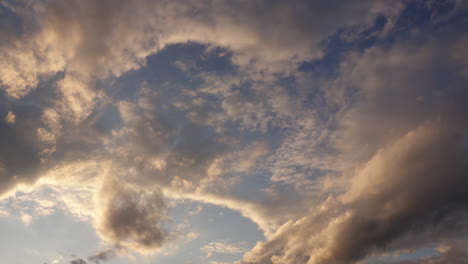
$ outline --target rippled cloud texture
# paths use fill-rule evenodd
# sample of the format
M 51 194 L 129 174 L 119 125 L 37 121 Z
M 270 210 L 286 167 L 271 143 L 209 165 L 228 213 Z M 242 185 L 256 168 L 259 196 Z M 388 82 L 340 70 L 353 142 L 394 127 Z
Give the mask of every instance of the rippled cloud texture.
M 24 1 L 3 0 L 0 6 L 0 216 L 29 226 L 60 211 L 75 221 L 90 223 L 101 244 L 87 256 L 61 257 L 49 263 L 96 263 L 118 261 L 137 262 L 134 256 L 156 256 L 160 254 L 189 254 L 178 248 L 204 236 L 192 227 L 191 218 L 203 213 L 204 205 L 230 210 L 255 224 L 264 235 L 255 243 L 248 242 L 250 234 L 237 225 L 223 227 L 246 237 L 243 242 L 224 237 L 201 244 L 189 263 L 229 263 L 216 258 L 227 255 L 236 264 L 468 263 L 468 2 L 461 0 L 259 1 L 53 0 Z M 175 207 L 193 202 L 197 207 L 175 216 Z

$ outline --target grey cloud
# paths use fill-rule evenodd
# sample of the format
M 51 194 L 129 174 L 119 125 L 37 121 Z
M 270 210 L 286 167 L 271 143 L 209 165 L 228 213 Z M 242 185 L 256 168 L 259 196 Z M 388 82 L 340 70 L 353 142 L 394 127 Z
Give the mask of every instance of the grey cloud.
M 468 198 L 465 187 L 468 182 L 468 151 L 466 147 L 467 121 L 465 113 L 467 94 L 464 88 L 468 81 L 450 55 L 448 47 L 452 45 L 451 41 L 439 39 L 433 36 L 426 38 L 416 33 L 410 41 L 400 41 L 393 45 L 385 47 L 373 47 L 361 54 L 342 62 L 340 77 L 326 87 L 358 91 L 350 104 L 339 104 L 340 110 L 335 117 L 339 124 L 338 129 L 331 136 L 333 146 L 340 152 L 334 158 L 346 164 L 343 174 L 352 176 L 346 181 L 352 187 L 344 190 L 342 195 L 325 192 L 329 198 L 311 208 L 309 215 L 298 221 L 287 223 L 265 242 L 258 245 L 244 257 L 244 263 L 307 263 L 311 264 L 330 263 L 354 263 L 373 253 L 398 248 L 410 248 L 440 243 L 444 238 L 453 240 L 453 229 L 447 228 L 447 223 L 463 234 L 466 224 L 464 212 L 468 209 Z M 442 82 L 443 76 L 451 76 L 449 84 Z M 409 235 L 414 239 L 405 241 Z M 422 46 L 421 39 L 427 41 Z M 427 236 L 433 230 L 433 236 Z M 330 100 L 331 104 L 338 102 Z
M 118 249 L 119 250 L 121 250 L 121 248 L 117 247 L 118 248 L 113 248 L 97 252 L 95 255 L 89 257 L 88 260 L 93 262 L 97 264 L 108 261 L 116 257 Z
M 82 259 L 78 259 L 70 261 L 70 264 L 87 264 L 87 262 Z
M 21 106 L 17 106 L 13 108 L 15 113 L 15 123 L 9 122 L 5 119 L 7 113 L 4 109 L 0 109 L 1 116 L 0 121 L 0 143 L 1 147 L 0 156 L 0 176 L 2 183 L 0 190 L 0 196 L 5 192 L 16 185 L 21 183 L 30 184 L 34 182 L 39 176 L 42 169 L 40 152 L 41 150 L 40 142 L 37 136 L 36 131 L 40 124 L 37 120 L 38 118 L 36 114 L 37 109 L 35 107 Z
M 99 198 L 99 203 L 101 208 L 96 219 L 96 226 L 97 230 L 103 239 L 119 247 L 125 247 L 133 249 L 143 253 L 152 252 L 160 247 L 169 237 L 164 229 L 163 224 L 168 220 L 166 214 L 166 206 L 162 195 L 160 191 L 156 189 L 152 190 L 143 190 L 138 187 L 130 185 L 115 179 L 104 182 Z
M 351 189 L 334 202 L 325 202 L 311 215 L 295 223 L 279 229 L 278 233 L 268 241 L 255 247 L 245 258 L 245 263 L 352 263 L 363 258 L 369 253 L 381 250 L 407 232 L 414 231 L 417 237 L 417 231 L 439 225 L 446 217 L 461 210 L 467 210 L 468 198 L 464 187 L 468 182 L 468 163 L 466 150 L 462 145 L 462 135 L 441 124 L 429 124 L 413 131 L 378 153 L 370 160 L 353 180 Z
M 357 3 L 334 1 L 305 3 L 300 0 L 286 3 L 265 1 L 253 3 L 246 1 L 236 2 L 206 1 L 202 2 L 192 1 L 173 2 L 140 0 L 130 3 L 123 1 L 71 1 L 67 2 L 51 0 L 36 2 L 24 14 L 24 21 L 36 25 L 30 27 L 30 39 L 18 38 L 17 44 L 4 50 L 5 64 L 0 74 L 0 79 L 11 96 L 22 97 L 35 87 L 40 76 L 62 71 L 87 83 L 94 78 L 104 78 L 110 76 L 118 76 L 127 71 L 137 69 L 144 65 L 146 57 L 169 45 L 191 41 L 228 48 L 234 52 L 234 60 L 236 64 L 245 66 L 252 65 L 256 69 L 268 69 L 273 71 L 294 70 L 299 62 L 316 58 L 322 55 L 322 43 L 340 28 L 361 27 L 366 28 L 372 25 L 376 16 L 385 15 L 395 17 L 403 6 L 392 1 L 361 1 Z M 309 10 L 314 10 L 315 15 L 311 16 Z M 14 81 L 10 77 L 15 76 Z
M 146 184 L 155 184 L 170 185 L 172 180 L 177 176 L 187 180 L 198 186 L 200 182 L 206 175 L 206 171 L 212 162 L 226 152 L 226 146 L 211 129 L 183 120 L 167 120 L 162 115 L 158 115 L 159 109 L 144 109 L 136 102 L 123 102 L 119 104 L 120 113 L 123 118 L 124 126 L 116 135 L 113 140 L 118 143 L 122 142 L 125 148 L 113 150 L 114 158 L 118 163 L 123 164 L 128 168 L 134 167 L 139 173 L 139 178 L 135 181 Z M 143 97 L 153 98 L 146 94 L 138 97 L 136 101 Z
M 342 261 L 357 260 L 365 256 L 368 250 L 384 246 L 403 233 L 414 228 L 424 227 L 431 224 L 436 224 L 454 211 L 466 209 L 468 198 L 463 187 L 468 182 L 468 163 L 466 149 L 460 146 L 463 141 L 458 133 L 429 125 L 424 128 L 420 128 L 408 135 L 385 152 L 380 153 L 371 160 L 358 178 L 354 180 L 350 192 L 344 195 L 344 200 L 350 199 L 350 206 L 356 210 L 337 231 L 336 237 L 330 249 L 333 253 L 333 257 L 325 257 L 323 261 L 331 260 L 337 262 Z
M 4 64 L 0 73 L 0 80 L 8 95 L 17 98 L 25 96 L 35 89 L 42 77 L 54 76 L 58 72 L 64 72 L 64 77 L 59 80 L 56 86 L 58 97 L 54 99 L 54 108 L 63 121 L 76 123 L 87 122 L 96 109 L 96 101 L 103 95 L 95 89 L 95 79 L 118 76 L 127 71 L 143 66 L 147 56 L 170 44 L 191 41 L 222 46 L 234 51 L 237 64 L 248 64 L 252 61 L 269 62 L 263 65 L 284 65 L 278 62 L 290 62 L 296 63 L 300 60 L 316 58 L 321 52 L 320 43 L 339 28 L 361 24 L 370 25 L 377 14 L 384 13 L 389 2 L 362 1 L 358 4 L 347 4 L 349 8 L 336 8 L 343 4 L 336 2 L 324 4 L 295 2 L 291 4 L 262 2 L 254 4 L 249 2 L 195 2 L 187 1 L 178 3 L 145 1 L 130 4 L 124 1 L 40 1 L 26 7 L 16 6 L 17 14 L 23 17 L 25 36 L 15 36 L 13 43 L 2 46 L 1 52 Z M 62 150 L 76 148 L 83 150 L 78 152 L 85 156 L 101 143 L 94 140 L 100 136 L 84 125 L 79 127 L 80 137 L 73 126 L 66 126 L 57 134 L 56 143 L 48 149 L 58 148 L 52 154 L 54 158 L 75 156 L 77 152 Z M 238 104 L 243 100 L 234 94 L 225 97 L 223 106 L 233 119 L 239 119 L 248 126 L 255 126 L 255 122 L 261 122 L 246 115 L 238 115 L 239 109 L 249 107 L 251 113 L 256 113 L 254 103 Z M 327 11 L 318 13 L 337 12 L 338 19 L 330 20 L 323 16 L 309 16 L 308 9 Z M 39 127 L 42 137 L 50 139 L 56 135 L 45 127 Z M 259 119 L 269 119 L 261 110 L 257 115 Z M 182 155 L 177 155 L 173 159 L 176 164 Z M 178 148 L 186 148 L 181 142 Z M 213 148 L 221 147 L 214 143 Z M 194 157 L 181 157 L 186 160 Z M 163 134 L 158 140 L 164 140 Z M 369 15 L 362 16 L 369 10 Z
M 0 142 L 2 146 L 0 153 L 0 175 L 2 182 L 0 189 L 0 197 L 10 190 L 14 190 L 16 186 L 21 185 L 32 186 L 40 177 L 45 175 L 58 166 L 79 161 L 102 158 L 102 141 L 108 134 L 98 131 L 93 121 L 84 122 L 78 126 L 66 121 L 54 103 L 55 98 L 50 93 L 54 86 L 53 82 L 41 83 L 39 88 L 30 94 L 35 98 L 14 99 L 2 93 L 1 98 L 2 104 L 0 108 Z
M 138 68 L 144 57 L 139 57 L 140 50 L 144 52 L 145 45 L 154 44 L 138 30 L 143 30 L 145 21 L 140 21 L 144 7 L 143 3 L 131 4 L 125 1 L 71 1 L 66 3 L 62 1 L 46 1 L 42 4 L 38 4 L 42 10 L 40 14 L 43 27 L 58 41 L 65 44 L 71 53 L 73 63 L 70 70 L 77 72 L 84 77 L 97 76 L 119 75 L 123 72 L 132 69 Z M 156 46 L 147 48 L 155 51 Z M 151 33 L 152 38 L 156 37 Z M 123 49 L 128 49 L 126 53 Z
M 419 125 L 429 120 L 446 119 L 454 126 L 465 129 L 463 113 L 466 109 L 466 105 L 462 102 L 467 95 L 463 88 L 467 82 L 456 61 L 451 59 L 449 46 L 453 45 L 453 40 L 427 35 L 420 32 L 414 32 L 410 38 L 398 41 L 395 45 L 377 46 L 370 48 L 361 54 L 354 54 L 342 63 L 340 76 L 332 82 L 326 86 L 330 104 L 335 104 L 340 110 L 335 117 L 337 130 L 328 135 L 332 146 L 341 153 L 340 159 L 344 164 L 351 165 L 368 160 L 376 151 L 387 143 L 414 129 L 415 125 Z M 349 101 L 332 102 L 334 98 L 340 98 L 345 94 Z

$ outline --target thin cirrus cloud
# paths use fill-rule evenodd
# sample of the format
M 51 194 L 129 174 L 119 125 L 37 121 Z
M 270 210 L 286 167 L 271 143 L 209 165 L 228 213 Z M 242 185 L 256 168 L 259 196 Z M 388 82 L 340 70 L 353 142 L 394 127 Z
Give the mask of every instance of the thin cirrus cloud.
M 466 263 L 468 186 L 467 111 L 467 4 L 462 1 L 263 1 L 64 1 L 1 1 L 0 83 L 0 218 L 22 220 L 25 229 L 34 228 L 35 221 L 46 221 L 60 211 L 72 220 L 91 224 L 101 244 L 87 257 L 57 258 L 64 263 L 94 263 L 116 260 L 131 264 L 138 255 L 148 259 L 172 255 L 198 263 L 277 264 L 376 263 L 380 260 L 398 263 Z M 257 226 L 263 237 L 246 234 L 243 242 L 212 233 L 200 223 L 212 222 L 215 231 L 218 219 L 203 210 L 182 214 L 177 210 L 188 203 L 204 204 L 233 211 Z M 231 232 L 242 233 L 242 221 L 234 217 Z M 433 251 L 405 257 L 403 252 L 419 252 L 424 247 Z

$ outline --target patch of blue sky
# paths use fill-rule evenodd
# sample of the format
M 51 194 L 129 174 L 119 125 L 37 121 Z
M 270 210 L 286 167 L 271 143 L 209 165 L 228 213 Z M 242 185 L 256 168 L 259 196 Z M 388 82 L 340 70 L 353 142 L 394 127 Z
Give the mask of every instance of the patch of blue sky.
M 436 248 L 430 247 L 423 247 L 417 249 L 406 252 L 403 252 L 395 254 L 389 254 L 378 256 L 367 258 L 366 262 L 370 264 L 389 264 L 402 261 L 418 260 L 427 257 L 438 256 L 441 254 Z
M 149 87 L 153 89 L 157 89 L 165 98 L 177 96 L 185 89 L 195 89 L 200 87 L 202 80 L 196 75 L 200 72 L 207 73 L 213 72 L 220 73 L 232 72 L 235 68 L 231 62 L 229 53 L 224 51 L 220 48 L 210 49 L 205 45 L 194 43 L 172 44 L 155 54 L 147 57 L 145 65 L 139 69 L 125 73 L 115 82 L 111 82 L 108 88 L 110 92 L 120 99 L 131 98 L 138 92 L 139 88 L 143 81 L 147 82 Z
M 305 72 L 314 72 L 327 77 L 331 77 L 335 75 L 339 65 L 346 54 L 350 51 L 356 50 L 357 51 L 370 47 L 377 42 L 377 38 L 376 33 L 383 30 L 388 21 L 386 17 L 382 16 L 377 16 L 373 25 L 361 32 L 357 31 L 357 29 L 352 33 L 357 35 L 355 37 L 347 38 L 343 35 L 350 29 L 341 29 L 327 39 L 321 44 L 325 54 L 321 58 L 310 61 L 305 61 L 301 64 L 299 66 L 298 70 Z
M 257 225 L 242 216 L 236 211 L 214 205 L 185 200 L 183 201 L 178 201 L 175 206 L 171 208 L 170 213 L 176 224 L 186 223 L 185 228 L 181 230 L 181 234 L 176 247 L 172 248 L 170 246 L 161 253 L 151 258 L 151 263 L 171 264 L 172 263 L 208 263 L 211 261 L 232 262 L 241 258 L 242 254 L 238 253 L 234 254 L 225 254 L 221 253 L 213 254 L 212 258 L 208 256 L 201 249 L 206 245 L 213 242 L 219 242 L 237 245 L 244 245 L 248 249 L 254 246 L 257 241 L 264 240 L 263 232 L 259 230 Z M 189 233 L 197 234 L 193 238 L 187 237 Z
M 239 182 L 231 187 L 230 193 L 236 197 L 241 197 L 246 200 L 254 202 L 261 202 L 265 197 L 265 193 L 262 191 L 269 186 L 270 180 L 270 174 L 265 172 L 260 172 L 256 173 L 251 173 L 242 176 Z
M 190 216 L 190 220 L 191 230 L 195 230 L 200 233 L 199 240 L 204 243 L 207 243 L 220 240 L 227 240 L 233 242 L 250 242 L 254 243 L 264 239 L 263 232 L 259 229 L 257 225 L 250 220 L 244 217 L 237 211 L 215 205 L 204 203 L 189 202 L 193 210 L 195 204 L 200 205 L 204 208 L 197 214 Z
M 55 260 L 69 261 L 76 256 L 87 256 L 99 248 L 100 240 L 90 222 L 77 221 L 63 212 L 57 210 L 49 215 L 36 218 L 32 221 L 30 225 L 26 225 L 17 219 L 9 217 L 0 217 L 0 246 L 2 249 L 2 262 L 16 264 L 43 263 L 51 263 Z
M 448 27 L 456 28 L 465 25 L 459 20 L 466 20 L 466 11 L 451 16 L 446 20 L 441 20 L 440 23 L 433 23 L 434 21 L 454 12 L 455 10 L 455 1 L 450 0 L 434 1 L 423 0 L 425 1 L 409 1 L 399 16 L 394 28 L 386 36 L 377 38 L 376 32 L 382 31 L 389 20 L 383 16 L 377 16 L 372 26 L 361 32 L 355 38 L 349 39 L 343 38 L 343 33 L 350 29 L 340 29 L 323 43 L 324 52 L 324 56 L 316 60 L 303 62 L 298 69 L 307 72 L 317 72 L 323 75 L 333 76 L 336 72 L 340 63 L 345 55 L 351 51 L 362 51 L 377 44 L 383 45 L 394 43 L 395 38 L 400 38 L 416 30 L 432 32 L 437 31 L 439 27 L 443 27 L 444 32 L 450 30 Z
M 23 26 L 23 22 L 21 16 L 20 16 L 14 12 L 12 10 L 9 6 L 11 4 L 10 1 L 6 1 L 8 2 L 0 2 L 0 32 L 7 34 L 17 35 L 21 34 L 24 30 Z
M 118 109 L 115 105 L 111 104 L 103 104 L 96 107 L 97 111 L 94 111 L 89 117 L 96 120 L 94 124 L 95 129 L 103 133 L 109 132 L 113 130 L 118 130 L 123 128 L 124 124 L 121 118 L 120 113 Z

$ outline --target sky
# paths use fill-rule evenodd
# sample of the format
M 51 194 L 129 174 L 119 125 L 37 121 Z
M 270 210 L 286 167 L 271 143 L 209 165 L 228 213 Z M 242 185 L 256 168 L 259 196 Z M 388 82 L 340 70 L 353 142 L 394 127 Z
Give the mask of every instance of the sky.
M 0 0 L 0 263 L 17 264 L 446 264 L 468 264 L 468 0 L 315 0 L 307 1 L 253 0 Z

